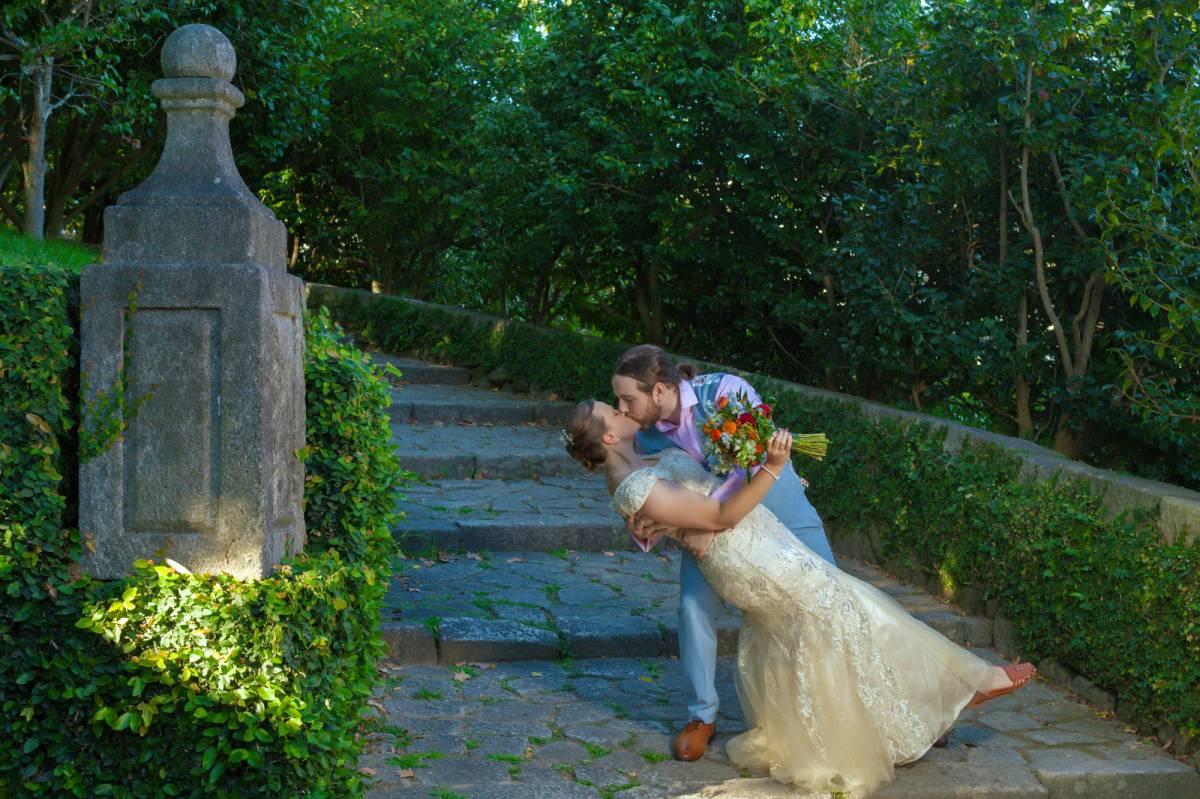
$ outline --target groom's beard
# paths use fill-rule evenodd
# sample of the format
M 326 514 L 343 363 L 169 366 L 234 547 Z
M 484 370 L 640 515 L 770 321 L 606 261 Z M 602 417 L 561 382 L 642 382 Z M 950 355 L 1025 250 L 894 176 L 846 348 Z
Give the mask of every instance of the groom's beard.
M 643 430 L 648 431 L 654 428 L 655 424 L 662 419 L 662 409 L 661 405 L 651 398 L 648 398 L 647 418 L 641 419 L 636 419 Z

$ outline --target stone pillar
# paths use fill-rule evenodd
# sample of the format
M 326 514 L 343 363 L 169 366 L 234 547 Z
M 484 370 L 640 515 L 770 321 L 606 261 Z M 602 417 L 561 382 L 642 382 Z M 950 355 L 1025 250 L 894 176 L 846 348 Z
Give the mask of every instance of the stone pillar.
M 181 27 L 167 38 L 160 57 L 165 76 L 151 86 L 167 114 L 168 132 L 164 151 L 151 176 L 105 211 L 104 263 L 85 268 L 81 283 L 81 362 L 89 386 L 84 424 L 97 424 L 90 400 L 115 386 L 124 364 L 128 398 L 148 397 L 128 422 L 124 435 L 80 468 L 80 529 L 86 535 L 83 569 L 100 578 L 115 578 L 129 572 L 134 559 L 169 557 L 194 572 L 225 572 L 241 578 L 263 578 L 285 556 L 299 552 L 305 539 L 302 509 L 303 467 L 295 453 L 304 445 L 303 283 L 286 272 L 284 227 L 244 184 L 234 163 L 227 125 L 245 98 L 231 83 L 237 61 L 229 39 L 212 27 L 197 24 Z

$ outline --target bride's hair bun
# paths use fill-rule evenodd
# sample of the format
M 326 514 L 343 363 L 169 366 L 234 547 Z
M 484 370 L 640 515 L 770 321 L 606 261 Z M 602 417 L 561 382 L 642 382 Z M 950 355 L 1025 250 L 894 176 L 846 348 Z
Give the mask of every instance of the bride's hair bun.
M 595 400 L 587 400 L 578 404 L 572 414 L 564 431 L 563 442 L 568 454 L 581 463 L 590 471 L 594 471 L 605 462 L 606 452 L 602 439 L 606 429 L 602 420 L 593 416 Z

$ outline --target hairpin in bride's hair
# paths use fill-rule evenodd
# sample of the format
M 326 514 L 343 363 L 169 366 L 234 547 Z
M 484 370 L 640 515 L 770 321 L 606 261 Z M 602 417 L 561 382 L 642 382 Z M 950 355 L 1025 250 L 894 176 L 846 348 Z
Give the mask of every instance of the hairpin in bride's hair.
M 565 429 L 560 431 L 560 439 L 564 446 L 569 448 L 574 446 L 574 436 Z

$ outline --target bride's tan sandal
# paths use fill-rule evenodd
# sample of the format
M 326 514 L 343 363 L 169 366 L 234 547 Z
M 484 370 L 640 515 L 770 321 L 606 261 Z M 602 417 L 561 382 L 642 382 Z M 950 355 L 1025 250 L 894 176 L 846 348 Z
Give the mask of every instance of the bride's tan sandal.
M 1019 663 L 1012 665 L 1004 665 L 1003 669 L 1011 684 L 1005 687 L 985 692 L 977 692 L 972 699 L 965 707 L 972 708 L 1015 691 L 1027 684 L 1036 675 L 1036 668 L 1030 663 Z

